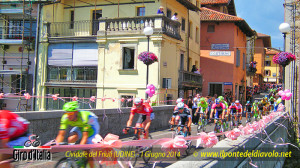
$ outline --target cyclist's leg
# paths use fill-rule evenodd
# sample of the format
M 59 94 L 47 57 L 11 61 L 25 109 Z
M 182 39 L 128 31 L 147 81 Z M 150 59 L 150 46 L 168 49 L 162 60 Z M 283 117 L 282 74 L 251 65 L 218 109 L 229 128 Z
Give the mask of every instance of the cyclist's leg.
M 139 114 L 139 117 L 136 123 L 135 127 L 138 128 L 144 128 L 142 124 L 145 120 L 146 119 L 145 115 Z M 136 129 L 135 130 L 135 135 L 137 139 L 140 139 L 140 130 Z
M 144 139 L 148 139 L 149 134 L 149 130 L 151 123 L 151 122 L 154 118 L 154 116 L 155 118 L 154 113 L 150 113 L 152 114 L 149 116 L 144 116 L 146 117 L 142 124 L 142 126 L 143 126 L 145 131 L 144 138 Z

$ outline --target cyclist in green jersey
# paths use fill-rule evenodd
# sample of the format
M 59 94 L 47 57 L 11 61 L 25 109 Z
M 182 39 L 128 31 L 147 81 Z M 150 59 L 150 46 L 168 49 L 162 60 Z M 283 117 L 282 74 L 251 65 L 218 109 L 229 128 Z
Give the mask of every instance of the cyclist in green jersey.
M 225 101 L 223 96 L 219 96 L 218 99 L 219 97 L 220 102 L 224 104 L 226 106 L 225 113 L 225 117 L 227 120 L 228 114 L 229 116 L 229 111 L 227 110 L 228 108 L 228 103 Z M 228 111 L 228 112 L 227 113 L 227 111 Z
M 197 106 L 197 109 L 194 115 L 197 116 L 198 114 L 199 113 L 200 113 L 200 119 L 202 116 L 204 112 L 207 117 L 207 115 L 208 111 L 208 103 L 206 102 L 204 97 L 202 97 L 202 99 L 201 97 Z M 199 120 L 199 117 L 197 117 L 198 118 Z M 200 112 L 199 110 L 200 108 Z M 206 116 L 206 120 L 207 118 Z
M 74 143 L 79 139 L 81 139 L 80 144 L 93 144 L 92 139 L 99 133 L 100 129 L 100 127 L 98 121 L 98 117 L 93 113 L 89 111 L 78 111 L 78 103 L 77 101 L 74 101 L 70 102 L 64 103 L 63 110 L 67 112 L 62 116 L 60 126 L 60 130 L 56 138 L 56 143 L 59 143 L 63 141 L 65 136 L 66 130 L 69 125 L 74 127 L 70 130 L 70 133 L 68 139 L 68 143 Z

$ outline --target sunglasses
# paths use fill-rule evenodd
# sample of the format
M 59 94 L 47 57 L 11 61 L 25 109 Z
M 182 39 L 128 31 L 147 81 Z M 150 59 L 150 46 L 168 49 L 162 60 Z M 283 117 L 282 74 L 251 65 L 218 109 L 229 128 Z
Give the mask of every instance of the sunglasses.
M 76 113 L 74 112 L 67 112 L 66 114 L 69 116 L 74 115 Z

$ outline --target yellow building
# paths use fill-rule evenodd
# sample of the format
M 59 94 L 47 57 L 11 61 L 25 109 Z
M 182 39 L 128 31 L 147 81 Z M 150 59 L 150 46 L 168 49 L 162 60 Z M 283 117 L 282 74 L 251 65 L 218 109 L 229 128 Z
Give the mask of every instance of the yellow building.
M 266 51 L 264 67 L 264 82 L 267 83 L 276 84 L 281 83 L 280 72 L 280 71 L 282 68 L 277 64 L 273 63 L 273 56 L 282 51 L 272 48 L 270 49 L 265 49 Z
M 149 66 L 149 83 L 156 86 L 158 95 L 150 99 L 154 101 L 176 100 L 178 96 L 183 97 L 200 92 L 202 87 L 202 76 L 198 74 L 189 72 L 192 66 L 200 67 L 200 32 L 199 1 L 177 0 L 145 1 L 117 0 L 106 1 L 102 0 L 93 1 L 89 0 L 63 0 L 56 3 L 43 6 L 41 13 L 40 38 L 39 49 L 37 85 L 37 94 L 44 96 L 57 94 L 61 97 L 71 97 L 76 96 L 80 98 L 81 108 L 103 108 L 124 107 L 132 105 L 131 99 L 137 97 L 145 98 L 146 78 L 147 66 L 138 60 L 138 55 L 149 47 L 149 51 L 154 53 L 158 57 L 158 61 Z M 36 109 L 60 109 L 64 102 L 50 99 L 37 99 Z M 148 39 L 143 32 L 144 28 L 149 26 L 153 28 L 153 34 Z M 92 96 L 96 96 L 97 100 L 93 103 L 88 99 Z M 164 14 L 156 14 L 162 5 Z M 170 19 L 176 11 L 178 20 Z M 120 101 L 123 97 L 126 101 Z M 164 101 L 159 104 L 166 104 Z

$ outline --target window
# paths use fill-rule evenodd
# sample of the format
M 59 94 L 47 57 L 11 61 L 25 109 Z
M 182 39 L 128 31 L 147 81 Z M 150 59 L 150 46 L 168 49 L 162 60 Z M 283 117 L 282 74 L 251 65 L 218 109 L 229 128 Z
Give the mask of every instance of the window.
M 79 109 L 88 109 L 92 108 L 95 109 L 96 107 L 96 103 L 97 99 L 95 102 L 92 102 L 88 99 L 92 96 L 97 96 L 96 92 L 96 88 L 80 88 L 62 87 L 47 87 L 47 94 L 53 95 L 54 94 L 59 94 L 60 97 L 70 97 L 70 98 L 65 98 L 66 101 L 71 101 L 71 96 L 72 97 L 76 96 L 80 98 L 88 98 L 86 99 L 81 99 L 79 104 Z M 46 102 L 46 109 L 49 110 L 57 110 L 62 109 L 63 106 L 65 102 L 51 99 L 47 99 Z
M 93 20 L 97 20 L 102 17 L 102 10 L 93 10 L 93 15 L 92 13 L 93 17 L 92 15 L 93 19 Z
M 180 57 L 180 70 L 184 70 L 184 54 L 181 54 Z
M 97 31 L 99 30 L 99 23 L 98 19 L 102 17 L 102 10 L 93 10 L 92 17 L 93 22 L 92 29 L 92 35 L 97 35 Z
M 265 66 L 271 66 L 271 61 L 265 61 Z
M 196 31 L 195 40 L 198 44 L 199 42 L 200 36 L 200 32 L 198 27 L 196 27 Z
M 122 52 L 123 50 L 122 57 L 123 67 L 121 68 L 126 69 L 134 69 L 134 64 L 135 54 L 135 50 L 134 48 L 124 47 L 123 46 Z
M 208 25 L 207 30 L 207 32 L 211 33 L 215 32 L 215 25 Z
M 126 99 L 122 102 L 121 100 L 121 107 L 132 107 L 133 105 L 133 96 L 129 95 L 121 95 L 121 99 L 123 98 Z M 129 101 L 130 100 L 132 101 Z
M 161 88 L 166 88 L 170 89 L 172 85 L 172 82 L 171 78 L 163 78 L 163 87 Z
M 21 95 L 25 92 L 22 93 L 20 92 L 25 90 L 25 86 L 26 76 L 23 75 L 21 79 L 21 75 L 11 75 L 11 93 L 20 93 Z
M 182 17 L 181 30 L 184 31 L 185 31 L 185 24 L 186 20 L 183 18 Z
M 191 39 L 192 37 L 192 32 L 193 34 L 192 29 L 192 22 L 189 22 L 189 30 L 188 34 Z
M 137 10 L 137 16 L 145 16 L 145 7 L 138 7 Z
M 70 29 L 73 29 L 74 27 L 74 11 L 70 11 L 70 23 L 71 21 L 70 25 Z
M 6 37 L 7 38 L 20 39 L 22 38 L 23 28 L 23 20 L 9 20 L 7 24 L 4 26 L 8 26 L 5 28 L 6 27 L 1 27 L 1 30 L 3 34 L 7 34 Z M 36 33 L 36 21 L 31 21 L 25 20 L 24 23 L 24 37 L 35 37 Z
M 243 54 L 243 70 L 245 70 L 246 64 L 246 57 L 244 52 Z
M 236 54 L 236 67 L 239 67 L 240 65 L 240 51 L 241 50 L 237 49 Z
M 265 76 L 270 76 L 271 75 L 271 71 L 269 70 L 265 70 Z
M 172 17 L 172 13 L 170 9 L 167 9 L 167 17 L 170 18 Z

